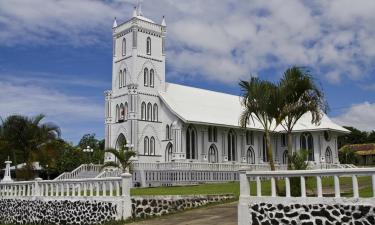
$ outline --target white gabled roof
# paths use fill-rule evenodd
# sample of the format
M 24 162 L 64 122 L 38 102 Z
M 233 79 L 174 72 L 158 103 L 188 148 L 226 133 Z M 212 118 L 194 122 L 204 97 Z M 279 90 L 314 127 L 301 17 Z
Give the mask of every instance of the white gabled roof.
M 189 123 L 218 125 L 232 127 L 239 127 L 239 117 L 242 111 L 241 101 L 241 97 L 224 93 L 223 93 L 170 83 L 166 83 L 166 88 L 165 92 L 160 92 L 160 97 L 169 108 L 174 113 L 185 122 Z M 331 130 L 346 133 L 350 131 L 336 124 L 329 119 L 327 115 L 324 115 L 319 125 L 315 125 L 311 123 L 311 114 L 307 113 L 302 117 L 294 127 L 293 131 L 320 130 Z M 249 128 L 253 129 L 262 130 L 262 127 L 258 121 L 254 121 L 255 123 L 251 122 Z M 280 126 L 274 131 L 282 132 L 285 130 Z

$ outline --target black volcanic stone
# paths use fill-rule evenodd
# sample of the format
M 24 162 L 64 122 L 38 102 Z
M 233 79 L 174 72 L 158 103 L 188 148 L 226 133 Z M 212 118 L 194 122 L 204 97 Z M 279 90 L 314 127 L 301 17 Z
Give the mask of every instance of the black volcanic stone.
M 310 218 L 311 217 L 307 214 L 301 214 L 299 217 L 300 220 L 309 220 Z

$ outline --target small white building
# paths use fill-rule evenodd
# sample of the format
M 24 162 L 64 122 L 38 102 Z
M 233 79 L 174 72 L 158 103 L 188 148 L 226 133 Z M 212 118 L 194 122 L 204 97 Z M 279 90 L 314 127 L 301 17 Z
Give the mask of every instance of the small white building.
M 132 144 L 138 154 L 137 158 L 138 162 L 166 162 L 173 161 L 190 162 L 262 164 L 268 161 L 265 153 L 264 132 L 258 124 L 250 124 L 246 130 L 239 126 L 239 117 L 242 110 L 239 96 L 232 95 L 170 83 L 167 83 L 165 70 L 166 56 L 165 48 L 167 29 L 165 20 L 158 24 L 142 15 L 141 10 L 135 9 L 131 19 L 118 25 L 115 20 L 113 28 L 113 56 L 112 89 L 105 92 L 105 137 L 106 147 L 119 148 L 118 144 L 123 139 Z M 293 133 L 293 146 L 294 150 L 305 149 L 310 149 L 308 160 L 316 164 L 323 162 L 330 163 L 338 163 L 338 156 L 337 137 L 341 134 L 349 131 L 334 123 L 325 115 L 319 126 L 311 124 L 311 116 L 307 113 L 295 127 Z M 278 127 L 272 135 L 272 144 L 276 163 L 285 164 L 287 153 L 287 140 L 282 128 Z M 111 154 L 106 154 L 106 161 L 115 160 Z

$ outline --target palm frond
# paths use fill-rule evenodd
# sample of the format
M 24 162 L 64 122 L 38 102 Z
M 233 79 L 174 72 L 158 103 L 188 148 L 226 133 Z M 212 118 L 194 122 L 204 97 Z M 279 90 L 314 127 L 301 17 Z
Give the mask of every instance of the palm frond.
M 102 169 L 110 167 L 114 167 L 119 168 L 121 167 L 121 165 L 113 161 L 107 161 L 109 162 L 105 162 L 102 166 Z

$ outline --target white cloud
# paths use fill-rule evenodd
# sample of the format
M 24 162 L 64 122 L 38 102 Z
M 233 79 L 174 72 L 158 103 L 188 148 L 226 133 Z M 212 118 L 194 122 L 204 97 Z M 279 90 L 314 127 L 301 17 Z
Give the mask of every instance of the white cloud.
M 46 121 L 52 121 L 62 128 L 63 137 L 74 137 L 76 138 L 88 132 L 92 132 L 93 126 L 87 127 L 87 124 L 95 124 L 99 121 L 103 121 L 104 113 L 104 107 L 100 104 L 93 102 L 88 98 L 80 96 L 73 96 L 57 90 L 56 86 L 62 84 L 52 79 L 49 83 L 49 78 L 44 78 L 44 82 L 35 82 L 35 79 L 25 79 L 22 81 L 16 78 L 13 79 L 9 76 L 0 75 L 0 117 L 4 118 L 13 114 L 32 116 L 42 113 L 47 116 Z
M 263 1 L 259 0 L 247 1 L 225 0 L 191 0 L 187 1 L 173 0 L 152 0 L 143 2 L 143 13 L 158 22 L 162 15 L 166 15 L 168 28 L 168 62 L 172 69 L 171 73 L 176 74 L 189 72 L 190 76 L 205 75 L 208 79 L 234 83 L 250 74 L 257 74 L 266 69 L 276 69 L 281 74 L 284 68 L 291 65 L 308 66 L 319 72 L 320 77 L 331 83 L 338 83 L 345 79 L 360 80 L 368 78 L 373 70 L 375 62 L 375 5 L 374 0 L 364 0 L 355 2 L 351 0 L 311 1 L 292 0 L 288 1 L 274 0 Z M 79 45 L 103 44 L 111 47 L 110 38 L 111 26 L 113 17 L 117 16 L 120 22 L 130 18 L 135 0 L 98 1 L 88 0 L 73 1 L 14 0 L 10 1 L 0 1 L 0 45 L 60 44 Z
M 345 112 L 337 117 L 333 118 L 333 120 L 339 124 L 347 126 L 352 126 L 358 129 L 363 130 L 370 131 L 375 130 L 375 103 L 364 102 L 364 103 L 353 105 Z

